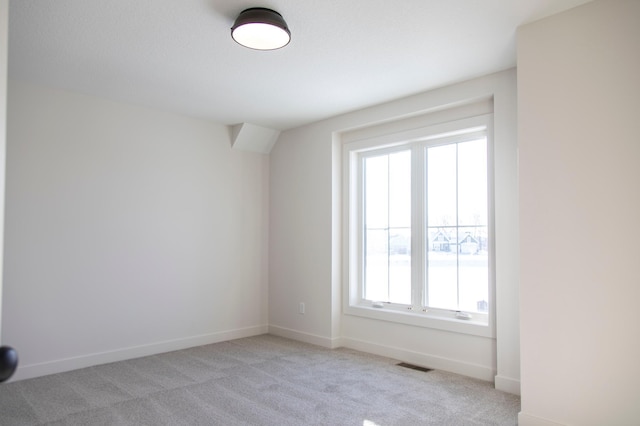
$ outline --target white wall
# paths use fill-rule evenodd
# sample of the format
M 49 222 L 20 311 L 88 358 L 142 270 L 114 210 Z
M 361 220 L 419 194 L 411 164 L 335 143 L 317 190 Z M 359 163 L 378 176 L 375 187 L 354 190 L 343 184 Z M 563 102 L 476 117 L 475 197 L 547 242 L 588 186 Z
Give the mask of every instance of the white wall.
M 520 187 L 521 283 L 521 337 L 522 411 L 518 419 L 522 425 L 546 424 L 617 425 L 639 424 L 640 414 L 638 383 L 640 379 L 640 326 L 637 315 L 640 298 L 640 280 L 637 267 L 640 256 L 640 119 L 640 2 L 634 1 L 597 1 L 522 27 L 518 35 L 518 108 Z
M 369 351 L 489 380 L 495 379 L 500 389 L 519 393 L 519 378 L 517 213 L 515 106 L 515 71 L 511 70 L 449 87 L 440 89 L 343 115 L 283 133 L 271 153 L 270 220 L 270 262 L 269 315 L 271 332 L 333 347 L 341 345 Z M 341 229 L 341 146 L 335 135 L 341 131 L 423 113 L 455 103 L 494 96 L 496 127 L 495 143 L 503 164 L 496 169 L 496 215 L 502 222 L 496 225 L 498 267 L 497 276 L 497 344 L 495 339 L 405 325 L 341 314 Z M 306 303 L 306 314 L 297 313 L 300 301 Z
M 231 150 L 229 128 L 214 123 L 56 90 L 41 88 L 10 81 L 8 100 L 8 133 L 3 338 L 18 350 L 21 362 L 16 379 L 265 332 L 267 328 L 267 286 L 268 156 Z
M 338 337 L 332 327 L 332 211 L 331 196 L 332 169 L 331 160 L 332 154 L 331 133 L 321 126 L 320 130 L 304 128 L 283 132 L 270 154 L 270 170 L 269 287 L 269 323 L 271 332 L 327 346 L 332 346 L 331 340 Z M 305 315 L 298 314 L 299 303 L 305 303 Z

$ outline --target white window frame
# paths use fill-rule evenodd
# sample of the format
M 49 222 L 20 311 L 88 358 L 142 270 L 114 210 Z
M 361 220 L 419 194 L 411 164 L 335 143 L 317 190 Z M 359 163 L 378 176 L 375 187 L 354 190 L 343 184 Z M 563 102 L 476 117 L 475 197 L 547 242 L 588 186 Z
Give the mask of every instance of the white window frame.
M 495 310 L 495 240 L 493 162 L 493 114 L 485 114 L 477 116 L 419 128 L 371 137 L 343 144 L 343 182 L 345 238 L 345 295 L 343 307 L 346 314 L 443 330 L 494 338 Z M 395 150 L 404 147 L 420 150 L 430 144 L 453 143 L 476 136 L 481 132 L 486 135 L 488 155 L 487 164 L 488 180 L 489 292 L 489 310 L 487 314 L 472 313 L 472 319 L 460 319 L 457 311 L 389 303 L 383 303 L 382 307 L 362 298 L 363 261 L 362 232 L 362 222 L 360 218 L 362 209 L 362 187 L 361 158 L 371 151 Z M 418 241 L 412 238 L 412 269 L 422 268 L 421 276 L 413 279 L 421 280 L 424 275 L 425 239 Z M 416 214 L 411 215 L 419 220 L 413 220 L 412 227 L 424 227 L 423 220 Z M 423 170 L 412 167 L 412 172 L 423 176 Z M 417 203 L 412 203 L 412 209 L 422 209 Z M 412 284 L 412 292 L 421 284 Z M 412 192 L 425 190 L 413 187 Z

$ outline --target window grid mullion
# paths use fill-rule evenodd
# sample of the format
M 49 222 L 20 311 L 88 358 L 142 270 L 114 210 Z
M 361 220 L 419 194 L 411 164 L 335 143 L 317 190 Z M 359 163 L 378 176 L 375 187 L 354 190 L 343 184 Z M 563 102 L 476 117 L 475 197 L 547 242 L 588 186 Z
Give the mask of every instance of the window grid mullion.
M 412 228 L 411 237 L 412 254 L 411 259 L 411 269 L 412 275 L 411 284 L 411 302 L 412 306 L 424 306 L 426 277 L 425 270 L 425 245 L 424 241 L 425 233 L 425 224 L 423 219 L 426 213 L 425 206 L 425 153 L 425 149 L 423 144 L 417 144 L 412 147 L 411 182 L 412 180 L 411 203 L 412 215 L 411 224 Z
M 362 257 L 361 268 L 362 279 L 359 288 L 359 299 L 362 300 L 366 298 L 366 285 L 368 277 L 367 270 L 367 261 L 366 250 L 368 237 L 367 234 L 368 225 L 366 211 L 366 196 L 367 190 L 366 167 L 366 162 L 364 161 L 364 157 L 360 157 L 358 163 L 360 170 L 359 177 L 362 183 L 361 185 L 362 191 L 359 198 L 361 211 L 360 216 L 360 220 L 363 222 L 361 240 L 362 247 L 358 250 Z
M 387 245 L 387 301 L 391 301 L 390 286 L 391 288 L 391 274 L 390 243 L 391 245 L 390 236 L 390 226 L 391 228 L 390 219 L 390 212 L 391 188 L 390 190 L 391 182 L 391 166 L 390 155 L 387 155 L 386 159 L 387 161 L 387 217 L 387 227 L 386 227 Z
M 460 275 L 460 238 L 459 227 L 460 223 L 459 218 L 459 157 L 458 159 L 459 151 L 459 145 L 457 142 L 455 145 L 455 151 L 456 155 L 455 162 L 455 170 L 456 194 L 455 198 L 456 218 L 456 226 L 455 228 L 457 245 L 456 243 L 456 309 L 459 309 L 460 305 L 460 281 L 459 283 Z

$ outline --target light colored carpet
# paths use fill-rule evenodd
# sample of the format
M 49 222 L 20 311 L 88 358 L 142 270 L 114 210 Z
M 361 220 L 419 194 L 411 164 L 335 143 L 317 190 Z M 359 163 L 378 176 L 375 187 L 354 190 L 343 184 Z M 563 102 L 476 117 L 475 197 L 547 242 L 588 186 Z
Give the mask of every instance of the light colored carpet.
M 17 425 L 356 425 L 360 426 L 389 425 L 515 425 L 520 405 L 519 397 L 495 390 L 490 383 L 439 371 L 422 372 L 397 366 L 395 360 L 346 349 L 331 350 L 269 335 L 263 335 L 162 354 L 0 385 L 0 425 Z

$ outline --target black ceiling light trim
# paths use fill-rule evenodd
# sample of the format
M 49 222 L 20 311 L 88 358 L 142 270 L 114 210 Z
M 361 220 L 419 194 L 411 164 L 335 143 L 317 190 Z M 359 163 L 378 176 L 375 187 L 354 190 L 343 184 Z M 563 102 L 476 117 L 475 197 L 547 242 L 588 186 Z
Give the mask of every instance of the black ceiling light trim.
M 231 29 L 232 38 L 238 43 L 246 47 L 258 50 L 272 50 L 281 48 L 285 46 L 290 42 L 291 34 L 289 29 L 282 15 L 275 11 L 265 8 L 256 7 L 247 9 L 241 12 L 235 21 Z

